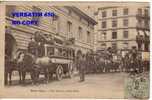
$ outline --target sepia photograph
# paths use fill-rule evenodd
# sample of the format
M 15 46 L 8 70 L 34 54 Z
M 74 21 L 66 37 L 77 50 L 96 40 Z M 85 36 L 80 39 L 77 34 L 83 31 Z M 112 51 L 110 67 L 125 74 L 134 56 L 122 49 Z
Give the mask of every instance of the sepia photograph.
M 72 98 L 117 99 L 149 99 L 150 87 L 150 2 L 106 2 L 102 1 L 92 2 L 42 2 L 18 2 L 0 2 L 1 11 L 0 16 L 3 16 L 4 24 L 0 25 L 2 29 L 4 28 L 2 35 L 2 40 L 4 45 L 1 45 L 0 48 L 4 50 L 2 58 L 5 62 L 1 62 L 3 67 L 0 79 L 2 85 L 0 87 L 0 98 L 10 97 L 13 98 L 27 98 L 31 97 L 38 98 Z

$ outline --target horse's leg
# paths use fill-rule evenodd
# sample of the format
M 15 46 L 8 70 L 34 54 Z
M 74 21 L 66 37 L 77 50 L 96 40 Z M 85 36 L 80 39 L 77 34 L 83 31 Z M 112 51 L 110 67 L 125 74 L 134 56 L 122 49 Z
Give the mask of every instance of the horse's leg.
M 21 74 L 22 74 L 22 83 L 24 84 L 25 83 L 25 79 L 26 73 L 24 70 Z
M 128 70 L 128 64 L 127 66 L 126 61 L 124 64 L 125 68 L 125 72 L 129 71 Z M 128 61 L 128 63 L 129 63 L 129 62 Z
M 19 82 L 20 84 L 22 82 L 22 78 L 21 69 L 18 70 L 19 74 L 19 79 L 20 77 Z
M 36 70 L 35 75 L 35 81 L 38 82 L 40 72 L 38 71 L 40 70 Z
M 48 68 L 45 68 L 45 73 L 44 71 L 45 74 L 45 78 L 47 84 L 49 80 L 49 73 Z
M 5 71 L 5 85 L 9 84 L 8 83 L 8 73 L 9 72 Z
M 35 80 L 34 70 L 32 70 L 31 69 L 30 74 L 32 80 L 32 84 L 35 84 L 36 83 Z
M 126 61 L 126 64 L 127 68 L 126 66 L 127 71 L 126 69 L 127 73 L 129 73 L 130 68 L 131 64 L 130 62 L 127 63 Z
M 9 83 L 11 86 L 12 82 L 11 78 L 12 76 L 12 71 L 10 71 L 9 74 Z

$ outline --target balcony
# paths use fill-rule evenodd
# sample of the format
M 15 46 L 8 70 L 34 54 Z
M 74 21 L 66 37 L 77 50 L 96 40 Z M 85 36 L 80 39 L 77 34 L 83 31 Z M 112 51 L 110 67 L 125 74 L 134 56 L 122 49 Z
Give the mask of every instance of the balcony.
M 150 26 L 147 24 L 145 24 L 137 23 L 136 28 L 140 30 L 145 30 L 149 31 L 150 30 Z
M 138 14 L 140 13 L 136 14 L 136 18 L 138 19 L 141 18 L 146 19 L 150 19 L 150 15 L 148 14 Z

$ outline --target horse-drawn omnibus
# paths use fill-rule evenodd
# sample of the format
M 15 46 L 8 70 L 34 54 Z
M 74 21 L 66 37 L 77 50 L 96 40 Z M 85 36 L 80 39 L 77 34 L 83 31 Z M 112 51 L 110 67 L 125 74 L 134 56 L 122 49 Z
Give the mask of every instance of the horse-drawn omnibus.
M 43 56 L 36 56 L 31 53 L 30 54 L 27 50 L 20 52 L 21 51 L 17 51 L 19 52 L 16 59 L 12 61 L 9 62 L 12 64 L 10 64 L 4 67 L 11 70 L 11 72 L 15 70 L 12 69 L 16 68 L 20 69 L 18 70 L 20 74 L 20 82 L 21 80 L 23 84 L 25 81 L 25 77 L 27 72 L 30 73 L 33 84 L 34 83 L 38 82 L 39 76 L 41 74 L 43 74 L 45 76 L 45 80 L 48 82 L 49 79 L 55 75 L 57 80 L 61 80 L 65 75 L 71 78 L 73 73 L 73 67 L 75 58 L 74 49 L 71 48 L 65 45 L 66 46 L 54 44 L 44 44 L 44 51 Z M 10 81 L 11 83 L 11 79 L 10 77 Z M 8 61 L 7 59 L 4 60 Z M 8 63 L 8 62 L 6 63 L 7 65 Z M 6 77 L 5 77 L 6 79 L 8 78 Z

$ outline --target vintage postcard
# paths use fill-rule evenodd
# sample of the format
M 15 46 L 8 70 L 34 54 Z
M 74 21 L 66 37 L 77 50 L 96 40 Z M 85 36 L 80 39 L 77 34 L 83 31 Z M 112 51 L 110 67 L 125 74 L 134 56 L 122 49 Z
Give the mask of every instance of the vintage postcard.
M 0 98 L 16 98 L 20 97 L 25 98 L 78 98 L 123 99 L 149 99 L 150 87 L 150 36 L 150 2 L 106 2 L 102 1 L 92 2 L 49 2 L 44 1 L 34 2 L 6 1 L 8 2 L 0 1 L 0 8 L 0 57 L 1 61 L 0 66 Z

